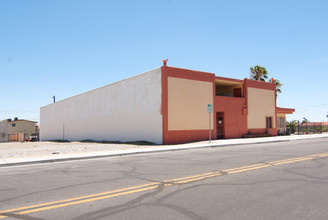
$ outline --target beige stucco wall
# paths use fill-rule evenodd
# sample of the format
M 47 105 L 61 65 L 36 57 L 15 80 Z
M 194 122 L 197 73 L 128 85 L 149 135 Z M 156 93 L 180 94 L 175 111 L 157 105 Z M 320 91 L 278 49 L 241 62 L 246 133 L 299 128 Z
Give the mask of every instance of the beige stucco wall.
M 7 142 L 8 140 L 8 124 L 7 120 L 2 120 L 4 121 L 0 121 L 0 142 Z
M 161 69 L 159 68 L 154 70 L 81 94 L 55 103 L 41 108 L 40 113 L 40 134 L 41 140 L 47 140 L 64 139 L 72 141 L 90 139 L 97 141 L 131 141 L 144 140 L 153 142 L 158 144 L 162 144 L 162 126 L 161 103 Z
M 20 120 L 16 120 L 18 121 L 12 121 L 8 123 L 8 126 L 9 132 L 7 133 L 11 134 L 24 133 L 26 136 L 30 136 L 31 134 L 35 133 L 35 125 L 38 123 L 36 122 Z M 11 125 L 15 124 L 15 126 L 14 127 Z
M 277 113 L 277 117 L 286 117 L 286 114 L 282 113 Z
M 199 81 L 186 79 L 176 78 L 172 77 L 168 77 L 168 130 L 194 130 L 209 129 L 209 113 L 207 112 L 207 108 L 208 104 L 213 104 L 213 84 L 210 82 Z M 213 114 L 211 114 L 211 119 L 213 119 Z M 210 127 L 213 128 L 213 125 Z
M 272 117 L 272 127 L 275 128 L 275 120 L 276 122 L 275 115 L 275 91 L 255 88 L 248 88 L 248 129 L 266 128 L 266 117 Z

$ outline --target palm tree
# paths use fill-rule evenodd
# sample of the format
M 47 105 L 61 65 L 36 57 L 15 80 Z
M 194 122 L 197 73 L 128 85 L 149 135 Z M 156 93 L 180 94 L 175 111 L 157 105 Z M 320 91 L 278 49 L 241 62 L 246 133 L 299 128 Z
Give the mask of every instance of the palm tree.
M 301 125 L 308 123 L 308 121 L 304 116 L 303 119 L 301 123 Z
M 268 76 L 268 72 L 265 67 L 259 66 L 261 65 L 257 65 L 253 67 L 250 67 L 250 78 L 254 80 L 265 81 L 269 78 Z
M 271 80 L 268 82 L 273 83 L 276 85 L 276 95 L 278 93 L 282 93 L 281 88 L 280 90 L 281 86 L 283 86 L 283 84 L 281 84 L 279 80 L 272 78 L 273 79 L 269 79 Z
M 259 66 L 261 65 L 257 65 L 253 67 L 250 67 L 250 77 L 252 80 L 256 80 L 265 82 L 269 77 L 268 76 L 268 72 L 265 67 Z M 276 97 L 278 93 L 282 93 L 281 88 L 281 86 L 283 86 L 283 84 L 281 84 L 279 80 L 273 78 L 268 81 L 271 83 L 275 83 L 276 87 Z
M 292 120 L 292 121 L 286 123 L 286 126 L 290 128 L 290 133 L 294 133 L 296 130 L 297 125 L 297 121 L 296 120 Z

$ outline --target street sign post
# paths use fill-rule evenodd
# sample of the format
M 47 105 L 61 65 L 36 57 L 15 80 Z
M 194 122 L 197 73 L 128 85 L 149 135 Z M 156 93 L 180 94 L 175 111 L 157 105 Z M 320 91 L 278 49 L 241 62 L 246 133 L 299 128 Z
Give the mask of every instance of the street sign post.
M 211 114 L 213 111 L 213 105 L 212 104 L 208 104 L 208 108 L 209 118 L 209 143 L 211 143 Z

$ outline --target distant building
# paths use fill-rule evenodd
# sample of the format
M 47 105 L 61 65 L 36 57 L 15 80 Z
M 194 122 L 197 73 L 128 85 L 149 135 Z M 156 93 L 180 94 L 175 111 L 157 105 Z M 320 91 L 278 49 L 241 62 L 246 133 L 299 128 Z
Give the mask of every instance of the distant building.
M 45 106 L 40 109 L 41 140 L 48 140 L 63 139 L 72 141 L 89 139 L 97 141 L 128 141 L 145 140 L 160 144 L 170 144 L 204 140 L 209 139 L 209 124 L 211 124 L 211 133 L 212 139 L 229 138 L 239 138 L 246 134 L 259 133 L 277 135 L 278 129 L 285 130 L 285 115 L 293 113 L 295 109 L 280 108 L 276 107 L 276 88 L 274 83 L 270 83 L 246 79 L 242 80 L 216 76 L 212 73 L 203 72 L 166 66 L 165 63 L 162 67 L 85 93 Z M 210 115 L 210 122 L 208 110 L 211 106 L 213 111 Z
M 26 137 L 27 138 L 33 134 L 38 133 L 36 125 L 38 123 L 34 121 L 22 120 L 15 118 L 14 120 L 8 119 L 1 121 L 0 122 L 0 142 L 20 141 L 24 141 Z
M 307 122 L 303 123 L 300 123 L 297 129 L 299 130 L 297 132 L 305 133 L 309 133 L 326 132 L 328 131 L 328 122 Z
M 300 125 L 302 126 L 328 126 L 328 122 L 306 122 L 302 124 Z

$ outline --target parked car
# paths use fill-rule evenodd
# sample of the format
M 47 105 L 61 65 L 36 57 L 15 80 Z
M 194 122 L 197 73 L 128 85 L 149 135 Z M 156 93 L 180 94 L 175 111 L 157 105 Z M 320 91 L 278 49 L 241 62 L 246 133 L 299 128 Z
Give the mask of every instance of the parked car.
M 29 141 L 33 142 L 38 141 L 38 136 L 36 135 L 33 135 L 29 136 L 29 137 L 27 141 Z

